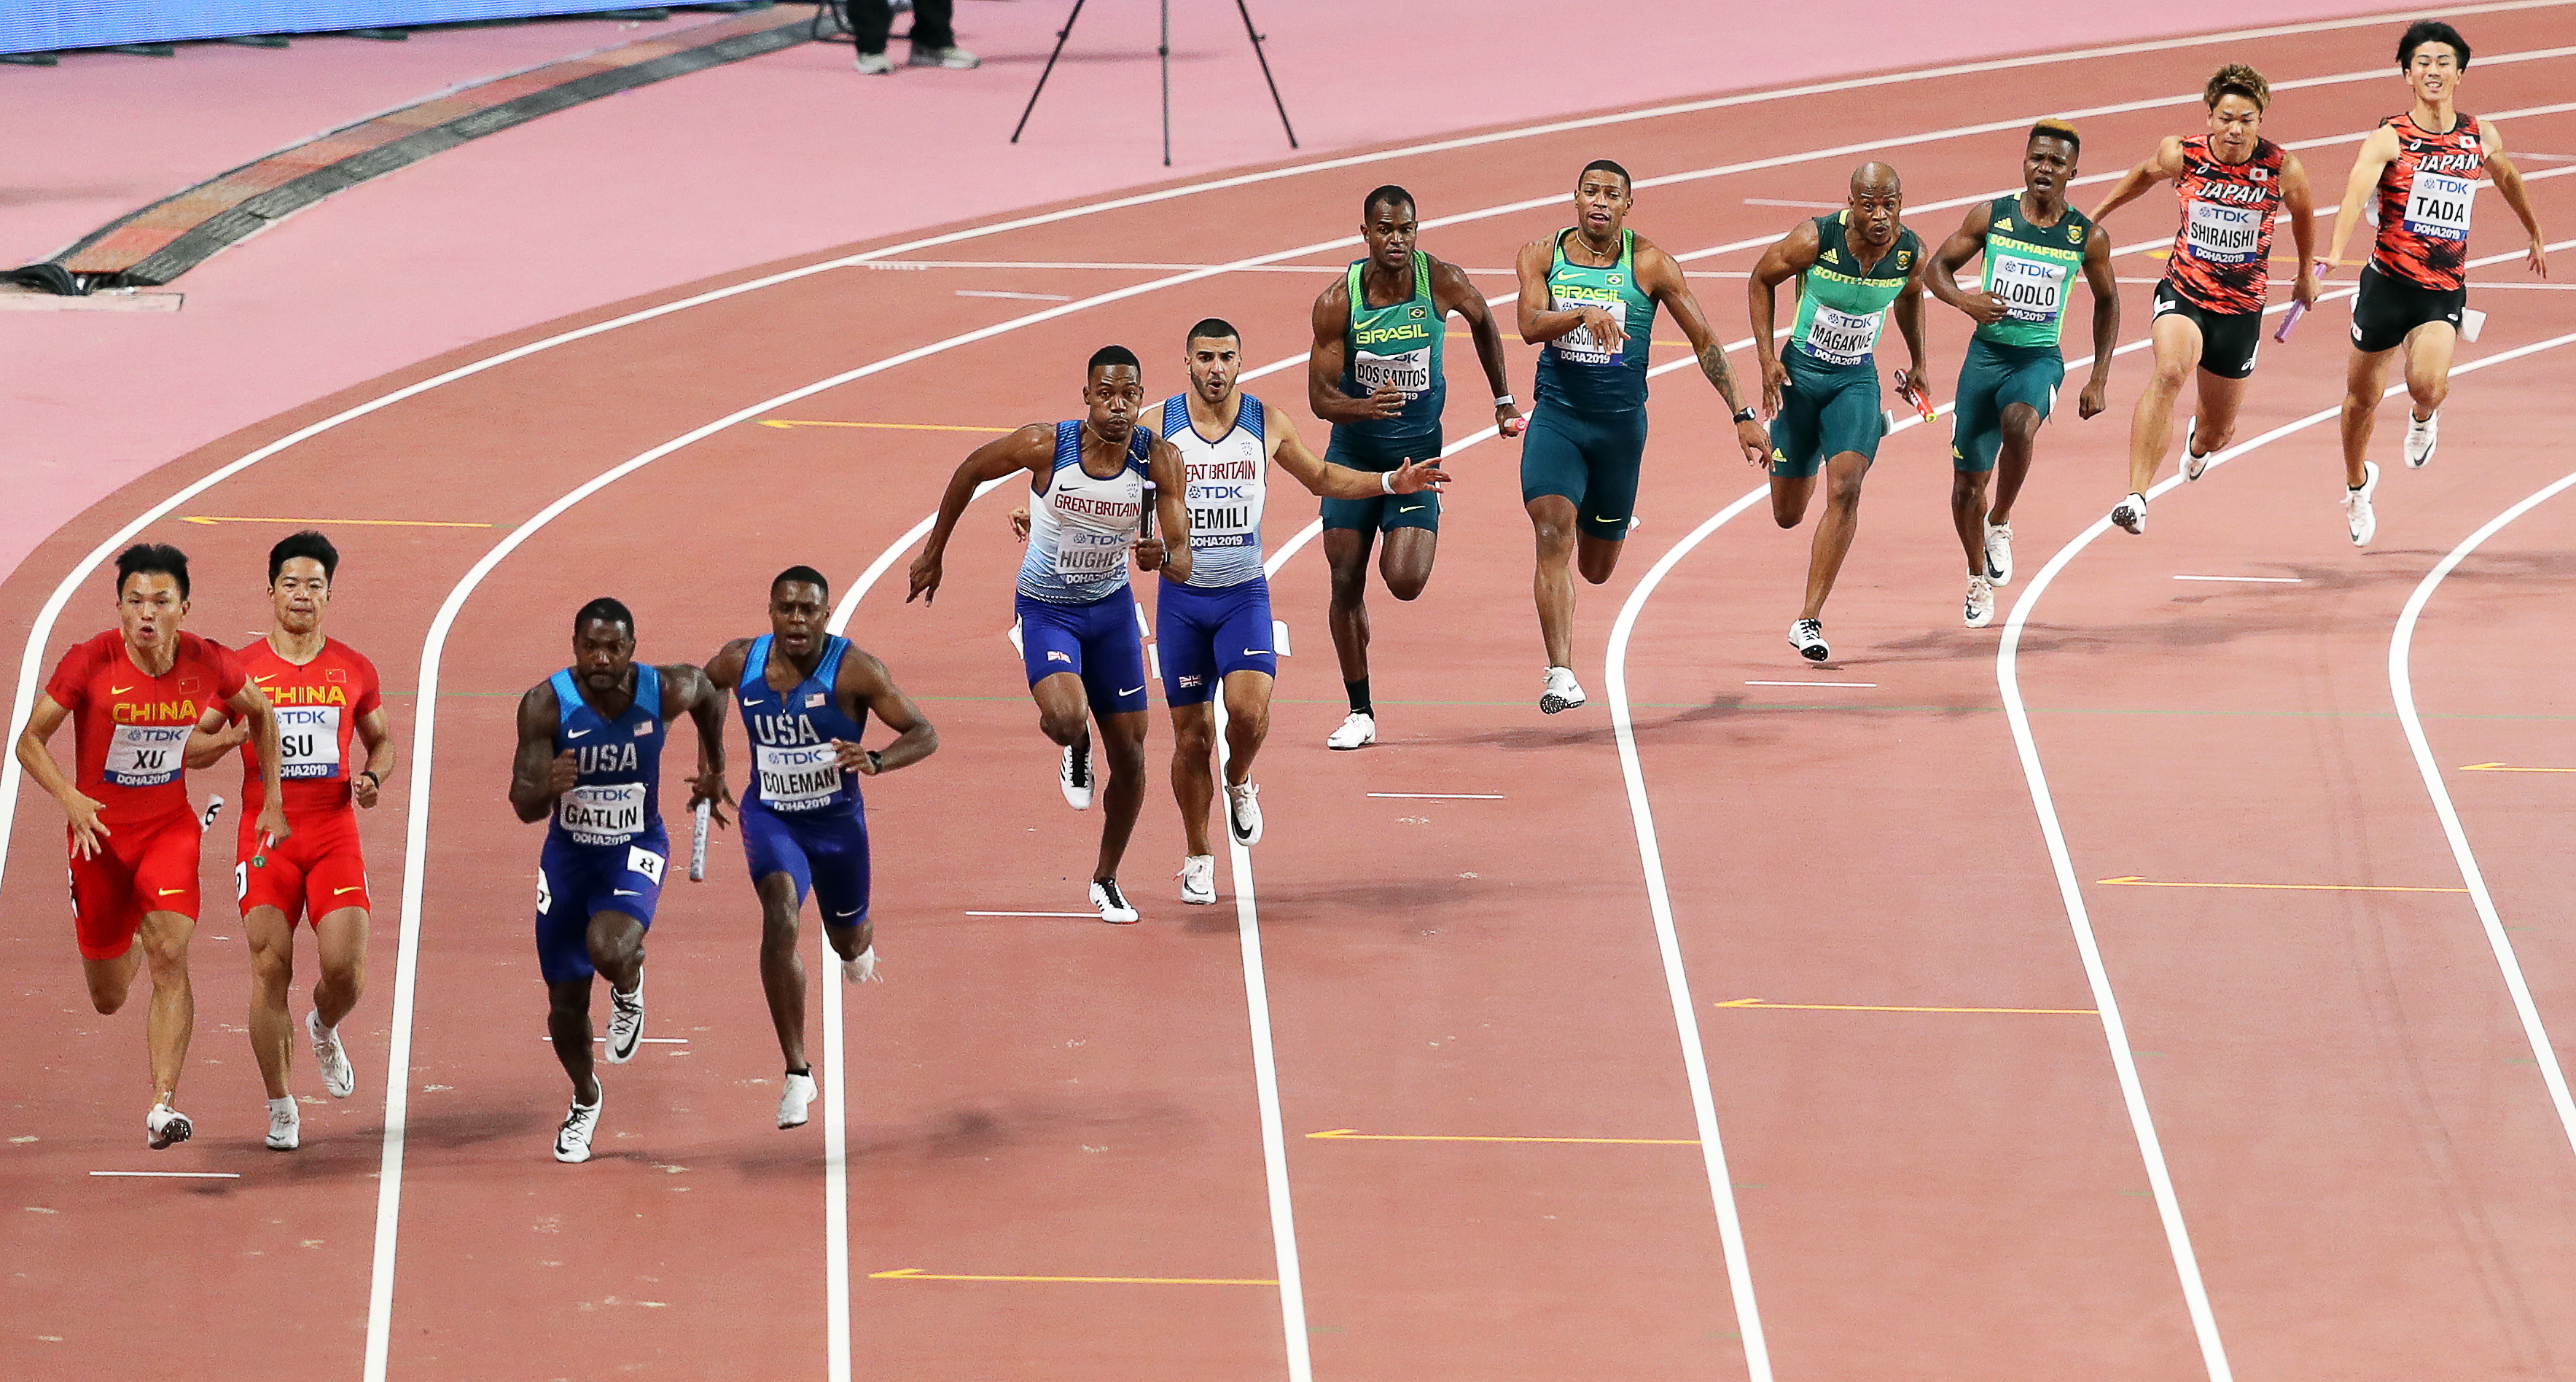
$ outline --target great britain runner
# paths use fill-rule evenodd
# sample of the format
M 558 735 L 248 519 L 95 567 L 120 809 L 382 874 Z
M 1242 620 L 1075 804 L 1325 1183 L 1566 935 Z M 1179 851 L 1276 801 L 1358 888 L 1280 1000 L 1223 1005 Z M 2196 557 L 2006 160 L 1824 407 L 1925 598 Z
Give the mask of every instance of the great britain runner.
M 810 891 L 846 982 L 878 980 L 871 907 L 871 857 L 860 779 L 903 768 L 929 755 L 937 746 L 936 732 L 876 657 L 827 629 L 831 608 L 829 583 L 815 567 L 798 565 L 779 572 L 770 585 L 767 606 L 771 632 L 726 644 L 704 668 L 709 681 L 738 702 L 753 768 L 737 814 L 749 869 L 762 912 L 760 967 L 764 993 L 786 1066 L 776 1125 L 787 1129 L 805 1124 L 816 1089 L 805 1047 L 805 980 L 799 950 L 799 914 Z M 866 749 L 860 741 L 871 713 L 898 736 L 881 750 Z
M 973 452 L 950 477 L 931 532 L 910 568 L 908 598 L 933 599 L 942 580 L 945 549 L 965 508 L 984 483 L 1024 472 L 1029 476 L 1032 512 L 1029 547 L 1016 581 L 1015 607 L 1028 686 L 1046 736 L 1062 749 L 1058 780 L 1068 804 L 1086 810 L 1094 797 L 1092 721 L 1095 716 L 1110 764 L 1102 837 L 1087 896 L 1104 921 L 1126 925 L 1140 919 L 1115 878 L 1142 802 L 1147 703 L 1140 616 L 1129 581 L 1128 562 L 1186 580 L 1193 566 L 1185 478 L 1178 451 L 1138 423 L 1146 405 L 1140 365 L 1132 351 L 1113 344 L 1095 352 L 1086 365 L 1083 419 L 1028 425 Z M 1170 541 L 1145 527 L 1149 511 Z

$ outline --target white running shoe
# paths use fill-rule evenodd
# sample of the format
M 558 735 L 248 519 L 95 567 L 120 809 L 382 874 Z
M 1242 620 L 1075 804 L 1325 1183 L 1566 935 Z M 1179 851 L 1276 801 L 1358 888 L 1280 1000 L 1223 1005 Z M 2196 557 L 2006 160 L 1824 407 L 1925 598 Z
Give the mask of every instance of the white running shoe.
M 327 1092 L 334 1098 L 348 1098 L 354 1090 L 354 1071 L 334 1028 L 322 1027 L 315 1012 L 308 1012 L 307 1027 L 316 1061 Z
M 867 75 L 891 75 L 894 70 L 894 64 L 885 52 L 858 52 L 853 63 L 857 72 Z
M 1373 713 L 1354 711 L 1348 715 L 1339 727 L 1328 736 L 1326 743 L 1330 750 L 1355 750 L 1376 742 L 1377 736 Z
M 2352 542 L 2357 546 L 2367 546 L 2375 532 L 2376 522 L 2371 500 L 2379 477 L 2379 469 L 2374 462 L 2365 462 L 2365 481 L 2359 488 L 2347 487 L 2344 492 L 2344 507 Z
M 1543 673 L 1543 691 L 1538 704 L 1543 713 L 1553 714 L 1583 706 L 1587 698 L 1568 667 L 1550 666 Z
M 1793 623 L 1789 632 L 1789 642 L 1804 658 L 1812 662 L 1824 662 L 1830 657 L 1830 648 L 1823 635 L 1821 621 L 1812 619 L 1799 619 Z
M 2422 468 L 2432 459 L 2438 440 L 2438 409 L 2433 417 L 2418 421 L 2413 419 L 2410 407 L 2409 414 L 2410 425 L 2404 443 L 2404 455 L 2409 468 Z
M 1186 855 L 1183 866 L 1179 873 L 1181 901 L 1190 905 L 1213 905 L 1217 900 L 1213 877 L 1214 867 L 1214 855 Z
M 2110 514 L 2110 521 L 2115 525 L 2132 534 L 2143 534 L 2147 520 L 2147 500 L 2142 493 L 2133 492 L 2117 505 Z
M 1134 924 L 1140 920 L 1139 914 L 1125 899 L 1115 880 L 1093 881 L 1089 886 L 1089 898 L 1104 922 L 1115 924 Z
M 975 54 L 960 47 L 928 48 L 916 45 L 911 48 L 907 64 L 916 67 L 931 67 L 958 70 L 968 70 L 980 67 L 980 58 Z
M 186 1115 L 165 1104 L 156 1104 L 147 1115 L 147 1145 L 154 1150 L 161 1150 L 187 1140 L 192 1134 L 192 1123 Z
M 605 1056 L 609 1063 L 622 1064 L 631 1060 L 639 1046 L 644 1025 L 644 1010 L 641 978 L 632 993 L 621 993 L 611 986 L 612 1012 L 605 1044 Z
M 841 961 L 841 973 L 846 983 L 884 982 L 878 972 L 878 960 L 872 944 L 856 957 Z
M 2210 458 L 2195 452 L 2197 420 L 2195 416 L 2187 424 L 2185 454 L 2182 464 L 2182 472 L 2187 482 L 2199 479 L 2207 470 Z
M 554 1156 L 560 1163 L 583 1163 L 591 1158 L 591 1143 L 604 1099 L 604 1090 L 602 1099 L 589 1105 L 572 1103 L 555 1139 Z
M 1263 834 L 1263 818 L 1258 801 L 1259 787 L 1255 784 L 1246 783 L 1242 785 L 1227 784 L 1225 788 L 1228 805 L 1228 823 L 1232 839 L 1237 845 L 1250 846 L 1259 843 Z
M 1987 526 L 1985 538 L 1987 574 L 1996 586 L 2008 586 L 2013 574 L 2012 529 L 2008 523 Z
M 1087 734 L 1079 746 L 1069 746 L 1064 749 L 1060 766 L 1060 785 L 1067 803 L 1077 811 L 1087 810 L 1092 803 L 1094 794 L 1094 778 L 1091 739 Z
M 783 1130 L 804 1125 L 808 1120 L 808 1108 L 817 1096 L 815 1081 L 810 1073 L 800 1074 L 789 1072 L 784 1077 L 784 1085 L 777 1112 L 777 1126 Z
M 1995 606 L 1994 581 L 1988 576 L 1982 574 L 1969 577 L 1965 599 L 1964 626 L 1972 630 L 1987 627 L 1992 621 Z
M 273 1150 L 297 1150 L 300 1144 L 300 1113 L 293 1099 L 289 1098 L 269 1101 L 269 1126 L 265 1138 L 265 1146 Z

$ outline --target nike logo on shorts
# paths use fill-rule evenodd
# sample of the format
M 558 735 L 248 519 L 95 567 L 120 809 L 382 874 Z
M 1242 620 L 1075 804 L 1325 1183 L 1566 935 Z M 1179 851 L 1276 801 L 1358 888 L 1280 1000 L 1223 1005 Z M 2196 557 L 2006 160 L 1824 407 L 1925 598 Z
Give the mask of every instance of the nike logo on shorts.
M 158 895 L 163 896 L 168 896 L 185 892 L 185 888 L 166 888 L 158 890 Z
M 1408 506 L 1399 506 L 1398 511 L 1399 514 L 1414 512 L 1426 507 L 1426 505 L 1416 504 Z
M 350 886 L 338 887 L 334 889 L 334 896 L 342 895 L 348 892 L 359 890 L 359 886 L 354 885 Z
M 635 890 L 613 889 L 611 895 L 618 896 L 642 896 L 640 892 Z
M 1252 649 L 1248 648 L 1243 650 L 1243 654 L 1247 656 L 1260 655 L 1268 655 L 1272 650 L 1256 649 Z
M 1139 687 L 1119 690 L 1116 694 L 1121 697 L 1140 694 L 1145 690 L 1141 684 Z
M 854 908 L 847 911 L 835 913 L 834 915 L 840 917 L 848 917 L 857 915 L 859 909 Z

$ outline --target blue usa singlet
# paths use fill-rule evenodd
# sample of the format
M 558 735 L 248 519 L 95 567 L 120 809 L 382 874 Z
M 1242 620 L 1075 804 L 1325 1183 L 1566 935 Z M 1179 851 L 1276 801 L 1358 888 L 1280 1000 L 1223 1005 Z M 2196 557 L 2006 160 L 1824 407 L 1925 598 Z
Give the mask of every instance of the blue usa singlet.
M 762 634 L 749 647 L 737 696 L 753 757 L 753 776 L 744 800 L 775 812 L 809 819 L 850 814 L 860 802 L 857 779 L 839 767 L 832 740 L 859 741 L 863 728 L 842 711 L 834 688 L 850 643 L 845 637 L 827 636 L 822 657 L 814 672 L 785 692 L 776 691 L 767 676 L 774 637 Z
M 587 704 L 571 669 L 557 671 L 550 680 L 558 702 L 558 723 L 554 741 L 556 752 L 572 751 L 577 757 L 579 774 L 575 786 L 561 796 L 549 828 L 550 837 L 581 846 L 604 847 L 628 845 L 661 826 L 658 792 L 662 746 L 667 727 L 661 716 L 661 686 L 657 667 L 639 662 L 633 666 L 636 681 L 633 702 L 626 711 L 611 720 Z

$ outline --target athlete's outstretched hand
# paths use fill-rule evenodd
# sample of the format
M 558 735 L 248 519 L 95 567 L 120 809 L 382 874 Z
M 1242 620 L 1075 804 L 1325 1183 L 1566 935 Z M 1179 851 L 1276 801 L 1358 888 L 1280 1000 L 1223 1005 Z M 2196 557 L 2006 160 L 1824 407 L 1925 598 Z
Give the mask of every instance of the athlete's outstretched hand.
M 722 771 L 711 766 L 704 766 L 701 771 L 691 777 L 690 809 L 694 810 L 700 802 L 708 803 L 711 821 L 718 826 L 729 828 L 729 822 L 723 808 L 735 802 Z
M 1390 384 L 1382 385 L 1364 398 L 1357 400 L 1354 405 L 1365 419 L 1374 420 L 1392 419 L 1398 416 L 1410 396 L 1405 392 Z
M 1133 547 L 1136 563 L 1139 570 L 1151 572 L 1161 569 L 1165 559 L 1166 551 L 1164 540 L 1158 537 L 1139 538 Z
M 105 850 L 104 839 L 113 832 L 98 819 L 103 804 L 73 790 L 63 800 L 73 839 L 73 848 L 76 856 L 84 859 L 95 858 Z
M 1788 386 L 1786 366 L 1776 354 L 1766 354 L 1761 362 L 1762 382 L 1762 413 L 1765 420 L 1777 418 L 1781 410 L 1783 390 Z
M 1396 494 L 1412 494 L 1427 491 L 1439 493 L 1452 477 L 1442 469 L 1440 459 L 1436 457 L 1426 461 L 1406 460 L 1394 471 L 1389 491 Z
M 2527 251 L 2527 264 L 2531 272 L 2544 279 L 2548 278 L 2547 246 L 2542 237 L 2536 234 L 2530 239 Z
M 1767 470 L 1772 460 L 1772 442 L 1766 429 L 1758 421 L 1746 420 L 1736 425 L 1737 439 L 1748 463 L 1755 467 Z
M 571 750 L 564 750 L 556 755 L 549 765 L 546 787 L 549 797 L 559 798 L 578 784 L 579 769 L 577 754 Z
M 906 604 L 919 597 L 927 605 L 933 602 L 943 574 L 942 563 L 936 555 L 925 549 L 909 567 L 909 591 Z
M 282 842 L 289 838 L 292 832 L 279 797 L 273 795 L 265 802 L 257 819 L 257 828 L 273 843 Z
M 1008 516 L 1010 527 L 1016 539 L 1022 542 L 1026 541 L 1031 531 L 1031 512 L 1028 505 L 1024 504 L 1013 509 Z

